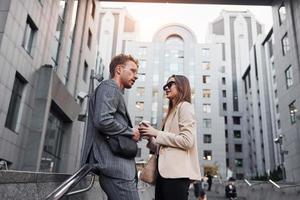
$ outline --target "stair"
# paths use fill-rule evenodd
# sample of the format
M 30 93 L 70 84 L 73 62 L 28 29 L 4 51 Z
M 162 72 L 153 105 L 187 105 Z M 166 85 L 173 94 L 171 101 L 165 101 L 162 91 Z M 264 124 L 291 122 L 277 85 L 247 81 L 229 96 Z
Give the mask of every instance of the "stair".
M 225 196 L 226 195 L 217 193 L 214 191 L 206 191 L 207 199 L 208 200 L 226 200 Z M 193 190 L 190 190 L 189 193 L 189 200 L 197 200 L 194 195 L 194 194 Z M 246 198 L 244 197 L 238 197 L 237 200 L 246 200 Z

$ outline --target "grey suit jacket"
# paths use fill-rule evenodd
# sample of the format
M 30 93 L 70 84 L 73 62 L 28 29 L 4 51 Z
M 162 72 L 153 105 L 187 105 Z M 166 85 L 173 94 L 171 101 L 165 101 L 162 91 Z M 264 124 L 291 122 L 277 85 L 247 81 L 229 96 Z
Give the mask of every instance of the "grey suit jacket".
M 128 137 L 132 137 L 132 124 L 127 110 L 122 92 L 113 79 L 103 81 L 98 87 L 90 98 L 89 109 L 89 118 L 87 128 L 87 133 L 85 139 L 84 148 L 82 154 L 82 164 L 88 163 L 95 164 L 99 172 L 104 175 L 114 178 L 118 178 L 128 180 L 133 180 L 136 174 L 135 159 L 126 159 L 113 154 L 104 138 L 104 135 L 113 135 L 117 134 L 128 135 Z

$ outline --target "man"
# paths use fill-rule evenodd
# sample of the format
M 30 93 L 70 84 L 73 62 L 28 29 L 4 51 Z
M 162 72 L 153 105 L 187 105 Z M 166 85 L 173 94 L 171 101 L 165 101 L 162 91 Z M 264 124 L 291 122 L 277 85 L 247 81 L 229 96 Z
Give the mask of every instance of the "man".
M 203 187 L 203 183 L 204 181 L 202 177 L 200 181 L 196 181 L 193 183 L 194 189 L 194 194 L 197 200 L 206 200 L 206 194 Z
M 208 191 L 212 190 L 211 189 L 212 184 L 212 180 L 213 176 L 209 173 L 208 172 L 207 179 L 208 187 Z
M 95 164 L 101 187 L 107 195 L 109 200 L 139 200 L 137 188 L 136 168 L 134 158 L 129 159 L 116 155 L 111 151 L 105 138 L 105 136 L 120 134 L 130 137 L 137 142 L 141 136 L 136 128 L 133 129 L 131 122 L 125 103 L 123 95 L 124 93 L 124 89 L 130 89 L 137 79 L 138 63 L 132 56 L 121 54 L 114 57 L 109 65 L 111 78 L 102 82 L 96 89 L 92 96 L 90 97 L 89 110 L 89 116 L 86 139 L 82 157 L 83 164 L 88 163 Z

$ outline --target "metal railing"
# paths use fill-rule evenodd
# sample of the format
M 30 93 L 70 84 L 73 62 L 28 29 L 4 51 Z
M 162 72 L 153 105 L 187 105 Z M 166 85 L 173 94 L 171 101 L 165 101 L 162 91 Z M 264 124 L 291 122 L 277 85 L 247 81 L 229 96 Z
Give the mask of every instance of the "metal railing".
M 257 185 L 266 184 L 271 184 L 277 188 L 279 189 L 283 189 L 287 188 L 296 187 L 300 186 L 300 184 L 294 184 L 296 183 L 288 184 L 282 184 L 280 185 L 274 181 L 270 179 L 267 181 L 263 181 L 254 183 L 250 183 L 247 179 L 244 179 L 244 180 L 249 187 L 252 187 Z
M 279 189 L 284 189 L 289 188 L 296 187 L 300 186 L 300 184 L 291 184 L 287 185 L 289 184 L 280 185 L 273 181 L 274 180 L 269 180 L 269 184 L 270 183 L 274 186 Z
M 93 165 L 86 164 L 81 168 L 73 175 L 65 181 L 51 193 L 47 196 L 45 200 L 58 200 L 62 198 L 64 196 L 68 196 L 80 193 L 85 192 L 91 189 L 94 183 L 95 178 L 95 174 L 93 172 L 94 168 L 95 169 Z M 75 191 L 70 192 L 71 189 L 76 185 L 84 178 L 89 174 L 92 174 L 91 182 L 88 187 Z
M 244 180 L 249 187 L 251 187 L 263 184 L 268 183 L 267 181 L 256 182 L 254 183 L 249 183 L 251 182 L 246 179 L 244 179 Z

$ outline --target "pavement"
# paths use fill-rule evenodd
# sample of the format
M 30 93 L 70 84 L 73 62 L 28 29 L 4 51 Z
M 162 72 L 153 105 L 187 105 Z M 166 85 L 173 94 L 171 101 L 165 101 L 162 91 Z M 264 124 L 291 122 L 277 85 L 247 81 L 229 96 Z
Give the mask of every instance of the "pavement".
M 207 200 L 227 200 L 227 197 L 226 199 L 224 194 L 219 194 L 214 191 L 205 191 L 207 196 Z M 189 193 L 189 200 L 197 200 L 194 195 L 194 191 L 192 190 L 190 190 Z M 242 197 L 238 197 L 237 200 L 246 200 L 246 198 Z

